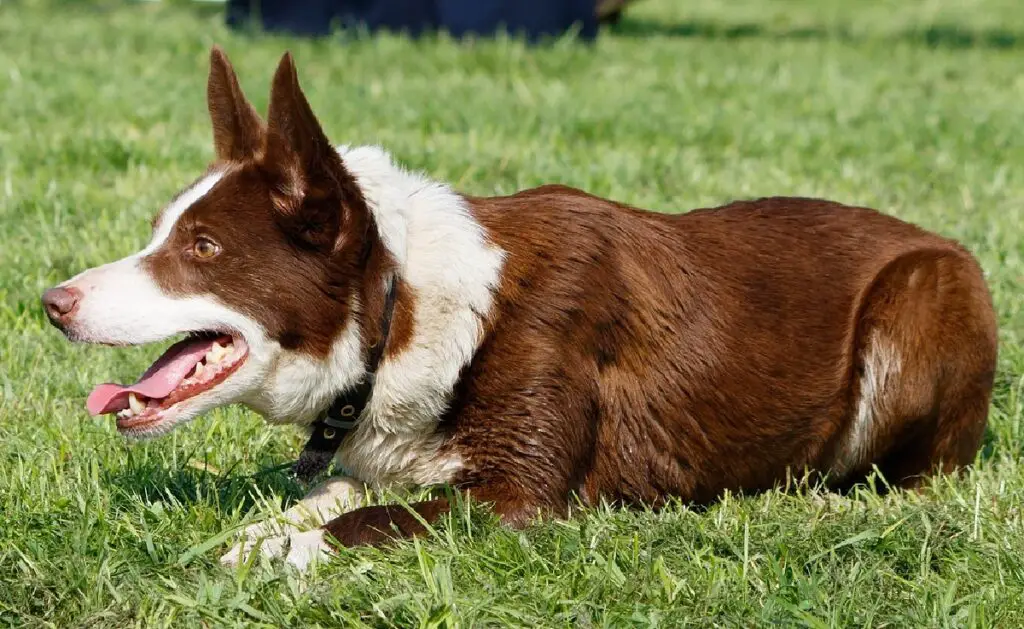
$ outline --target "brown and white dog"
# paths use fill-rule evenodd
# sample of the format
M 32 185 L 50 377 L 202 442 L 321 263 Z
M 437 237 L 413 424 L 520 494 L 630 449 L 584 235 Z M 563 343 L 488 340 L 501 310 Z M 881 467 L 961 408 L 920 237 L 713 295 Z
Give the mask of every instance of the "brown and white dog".
M 364 486 L 451 485 L 488 504 L 510 526 L 567 513 L 573 493 L 584 503 L 661 504 L 668 496 L 705 504 L 726 491 L 763 491 L 809 469 L 839 486 L 860 481 L 875 465 L 893 485 L 913 486 L 922 475 L 972 463 L 985 428 L 997 355 L 997 325 L 982 271 L 964 247 L 873 210 L 808 199 L 772 198 L 671 215 L 643 211 L 562 186 L 547 186 L 493 199 L 466 196 L 398 166 L 378 147 L 333 148 L 301 92 L 292 58 L 285 54 L 274 77 L 266 124 L 246 100 L 226 56 L 215 47 L 207 89 L 217 161 L 156 217 L 151 243 L 132 256 L 82 273 L 43 295 L 48 317 L 73 341 L 133 346 L 187 334 L 132 386 L 102 385 L 89 397 L 91 413 L 116 413 L 120 432 L 139 437 L 157 436 L 215 407 L 241 402 L 275 423 L 311 424 L 338 394 L 363 382 L 372 346 L 385 344 L 367 405 L 336 456 L 352 477 L 333 477 L 288 512 L 284 529 L 256 524 L 222 561 L 236 563 L 257 538 L 270 534 L 261 551 L 303 567 L 335 541 L 343 545 L 370 544 L 417 533 L 450 508 L 445 498 L 398 506 L 356 506 Z M 321 520 L 323 527 L 303 530 L 306 515 Z M 390 326 L 380 323 L 392 307 Z

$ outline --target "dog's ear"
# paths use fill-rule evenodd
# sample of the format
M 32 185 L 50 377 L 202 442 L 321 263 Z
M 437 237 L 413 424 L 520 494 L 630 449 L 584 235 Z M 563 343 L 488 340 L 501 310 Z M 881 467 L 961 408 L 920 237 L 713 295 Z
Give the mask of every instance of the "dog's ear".
M 215 153 L 219 161 L 238 161 L 253 158 L 262 147 L 265 130 L 263 121 L 246 98 L 240 87 L 235 73 L 226 55 L 218 45 L 211 49 L 207 96 L 209 113 L 212 121 Z
M 269 132 L 267 140 L 268 158 L 290 163 L 298 169 L 306 180 L 328 176 L 331 171 L 343 167 L 340 158 L 323 131 L 300 87 L 294 62 L 290 53 L 286 53 L 282 58 L 273 79 L 268 116 Z
M 264 167 L 274 179 L 274 203 L 286 228 L 301 241 L 318 248 L 331 248 L 336 245 L 345 214 L 352 211 L 356 203 L 362 204 L 362 199 L 354 180 L 345 168 L 341 158 L 324 133 L 300 87 L 294 62 L 290 53 L 286 53 L 281 59 L 272 83 L 264 159 Z

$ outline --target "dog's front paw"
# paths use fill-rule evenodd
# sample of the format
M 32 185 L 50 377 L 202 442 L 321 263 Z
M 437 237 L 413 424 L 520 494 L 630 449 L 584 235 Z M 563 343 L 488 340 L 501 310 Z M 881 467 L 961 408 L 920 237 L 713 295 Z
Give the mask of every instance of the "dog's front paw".
M 235 567 L 247 560 L 251 553 L 256 552 L 269 559 L 276 559 L 284 556 L 285 562 L 300 571 L 305 571 L 314 563 L 326 558 L 329 554 L 331 547 L 324 538 L 324 531 L 319 529 L 302 532 L 296 531 L 283 535 L 263 539 L 246 537 L 220 558 L 222 566 Z

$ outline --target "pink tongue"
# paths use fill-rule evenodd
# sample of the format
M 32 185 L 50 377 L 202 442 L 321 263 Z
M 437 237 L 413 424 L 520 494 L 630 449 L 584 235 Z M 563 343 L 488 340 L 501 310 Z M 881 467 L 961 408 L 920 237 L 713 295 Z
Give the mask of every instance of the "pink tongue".
M 200 338 L 202 339 L 186 339 L 171 346 L 142 376 L 134 385 L 126 386 L 110 383 L 100 384 L 90 393 L 86 404 L 88 412 L 92 415 L 97 415 L 117 412 L 129 407 L 128 397 L 131 392 L 149 398 L 157 399 L 166 397 L 192 372 L 195 366 L 212 346 L 215 340 L 225 341 L 225 339 Z

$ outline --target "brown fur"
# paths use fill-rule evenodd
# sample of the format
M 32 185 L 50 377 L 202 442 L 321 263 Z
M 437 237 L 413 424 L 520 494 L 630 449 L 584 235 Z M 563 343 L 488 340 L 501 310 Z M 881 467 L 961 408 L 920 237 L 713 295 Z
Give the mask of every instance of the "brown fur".
M 703 503 L 728 490 L 757 491 L 782 483 L 788 471 L 830 471 L 834 465 L 833 442 L 849 423 L 859 394 L 857 376 L 868 333 L 875 329 L 892 338 L 906 361 L 902 377 L 886 393 L 873 454 L 848 474 L 861 473 L 905 444 L 910 426 L 921 426 L 931 438 L 912 441 L 927 451 L 918 464 L 901 466 L 895 483 L 942 463 L 946 469 L 971 462 L 984 426 L 996 355 L 995 318 L 979 267 L 960 246 L 872 210 L 807 199 L 764 199 L 672 216 L 643 212 L 556 185 L 500 199 L 474 199 L 475 213 L 510 256 L 491 332 L 467 374 L 448 418 L 454 445 L 472 453 L 475 469 L 501 468 L 526 493 L 555 505 L 571 490 L 592 505 L 599 497 L 656 504 L 669 495 Z M 487 474 L 473 471 L 462 480 L 469 484 L 487 483 Z M 485 419 L 497 415 L 523 417 L 523 421 Z M 915 282 L 906 280 L 907 271 L 917 271 Z

